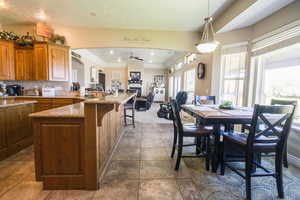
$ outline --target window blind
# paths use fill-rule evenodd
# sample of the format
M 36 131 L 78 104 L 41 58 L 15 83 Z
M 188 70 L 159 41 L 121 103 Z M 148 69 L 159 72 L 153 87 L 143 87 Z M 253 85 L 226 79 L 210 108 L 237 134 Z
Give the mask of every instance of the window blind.
M 300 42 L 300 20 L 299 20 L 292 23 L 282 27 L 260 38 L 254 39 L 252 42 L 252 46 L 251 53 L 252 51 L 252 56 L 256 56 L 267 53 L 274 50 L 289 46 L 296 43 Z

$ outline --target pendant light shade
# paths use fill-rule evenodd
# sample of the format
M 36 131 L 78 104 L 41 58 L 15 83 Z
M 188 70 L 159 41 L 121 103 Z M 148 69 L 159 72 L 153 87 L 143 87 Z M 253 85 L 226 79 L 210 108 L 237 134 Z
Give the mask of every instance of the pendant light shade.
M 210 53 L 214 51 L 218 47 L 219 43 L 219 42 L 214 39 L 214 34 L 215 34 L 213 29 L 212 22 L 212 17 L 208 17 L 204 19 L 206 20 L 205 21 L 203 33 L 201 40 L 196 46 L 197 50 L 201 53 Z

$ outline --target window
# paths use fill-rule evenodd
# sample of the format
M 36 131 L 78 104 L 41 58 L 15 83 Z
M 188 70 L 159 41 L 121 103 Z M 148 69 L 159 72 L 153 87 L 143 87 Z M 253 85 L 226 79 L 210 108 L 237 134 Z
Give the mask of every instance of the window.
M 294 45 L 276 50 L 266 54 L 259 56 L 255 57 L 256 69 L 256 73 L 257 81 L 255 89 L 255 102 L 263 104 L 270 104 L 272 99 L 277 99 L 285 101 L 297 100 L 299 106 L 300 100 L 300 80 L 299 76 L 300 72 L 300 43 Z M 295 121 L 300 122 L 300 110 L 298 106 L 295 115 Z
M 195 82 L 196 70 L 194 69 L 190 69 L 192 70 L 185 71 L 184 74 L 184 89 L 188 94 L 187 104 L 188 103 L 192 103 L 192 102 L 194 98 L 195 86 Z
M 221 101 L 230 101 L 235 105 L 242 105 L 243 103 L 244 88 L 245 70 L 246 52 L 241 52 L 243 53 L 237 53 L 222 55 L 221 60 L 221 80 L 220 93 Z
M 176 77 L 175 75 L 174 84 L 174 98 L 177 94 L 181 89 L 181 77 L 182 76 L 178 75 Z
M 173 98 L 171 97 L 175 96 L 173 94 L 174 90 L 173 92 L 174 87 L 173 86 L 174 82 L 172 81 L 174 81 L 173 76 L 170 76 L 169 79 L 169 90 L 168 94 L 169 92 L 169 97 Z

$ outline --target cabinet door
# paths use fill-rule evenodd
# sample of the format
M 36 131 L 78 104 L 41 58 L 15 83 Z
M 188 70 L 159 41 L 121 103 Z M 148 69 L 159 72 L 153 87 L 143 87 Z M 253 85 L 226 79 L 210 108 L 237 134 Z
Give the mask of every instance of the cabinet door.
M 33 50 L 31 49 L 16 49 L 15 52 L 15 60 L 16 80 L 34 80 L 33 73 Z
M 25 51 L 24 51 L 25 67 L 25 80 L 34 80 L 33 65 L 34 67 L 33 54 L 33 50 L 27 50 Z
M 13 80 L 14 78 L 14 47 L 12 42 L 5 41 L 1 41 L 0 39 L 0 79 L 3 80 Z
M 35 44 L 34 47 L 34 69 L 33 67 L 34 80 L 48 80 L 48 49 L 47 44 Z
M 25 65 L 24 67 L 25 60 L 24 51 L 20 49 L 16 49 L 15 52 L 15 69 L 16 71 L 15 76 L 16 80 L 25 80 Z
M 29 116 L 33 111 L 33 104 L 27 104 L 29 105 L 24 105 L 23 109 L 20 111 L 22 112 L 21 115 L 23 120 L 21 124 L 22 128 L 23 132 L 24 130 L 23 137 L 25 138 L 32 137 L 33 135 L 33 133 L 31 123 L 31 118 Z
M 53 45 L 49 45 L 49 79 L 55 81 L 68 81 L 69 63 L 69 48 Z
M 15 144 L 22 140 L 24 137 L 24 133 L 22 130 L 23 125 L 22 125 L 24 118 L 22 114 L 22 112 L 23 106 L 14 106 L 16 107 L 11 107 L 6 110 L 6 119 L 7 131 L 8 141 L 9 145 Z
M 2 155 L 4 156 L 1 156 L 3 151 L 4 152 L 7 148 L 8 147 L 7 142 L 6 131 L 5 120 L 6 122 L 5 117 L 5 113 L 4 109 L 1 109 L 0 112 L 0 160 L 6 156 Z

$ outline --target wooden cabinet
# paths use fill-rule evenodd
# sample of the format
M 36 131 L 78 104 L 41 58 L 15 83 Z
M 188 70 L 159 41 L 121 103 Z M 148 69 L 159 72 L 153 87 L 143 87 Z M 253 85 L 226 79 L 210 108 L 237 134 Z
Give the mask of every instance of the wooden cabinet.
M 53 103 L 52 107 L 55 108 L 64 106 L 73 104 L 73 99 L 53 99 Z
M 15 76 L 14 75 L 15 71 L 14 70 L 14 46 L 13 42 L 0 40 L 0 80 L 14 80 Z
M 73 104 L 76 103 L 74 102 L 78 103 L 84 100 L 79 99 L 67 98 L 51 98 L 27 97 L 18 97 L 18 99 L 26 100 L 31 101 L 37 101 L 37 103 L 35 106 L 35 112 L 37 112 L 47 110 L 54 108 L 60 107 Z
M 48 80 L 48 49 L 47 44 L 43 43 L 39 44 L 39 43 L 34 45 L 34 63 L 33 74 L 34 80 Z
M 33 49 L 15 49 L 15 79 L 18 80 L 34 80 L 33 67 L 34 64 L 33 59 Z
M 6 121 L 5 114 L 5 110 L 0 110 L 0 160 L 1 160 L 5 158 L 7 153 L 8 147 L 6 136 L 6 126 L 5 128 Z
M 34 61 L 35 63 L 34 68 L 35 80 L 41 80 L 62 81 L 68 81 L 69 65 L 69 48 L 64 46 L 54 45 L 46 43 L 38 43 L 34 45 Z
M 68 80 L 69 64 L 69 49 L 65 47 L 61 46 L 53 45 L 49 45 L 48 52 L 49 50 L 49 80 L 56 81 L 66 81 Z
M 33 133 L 31 124 L 31 120 L 28 115 L 33 112 L 33 104 L 26 104 L 24 105 L 18 105 L 0 109 L 0 160 L 1 160 L 9 156 L 14 154 L 33 143 Z

